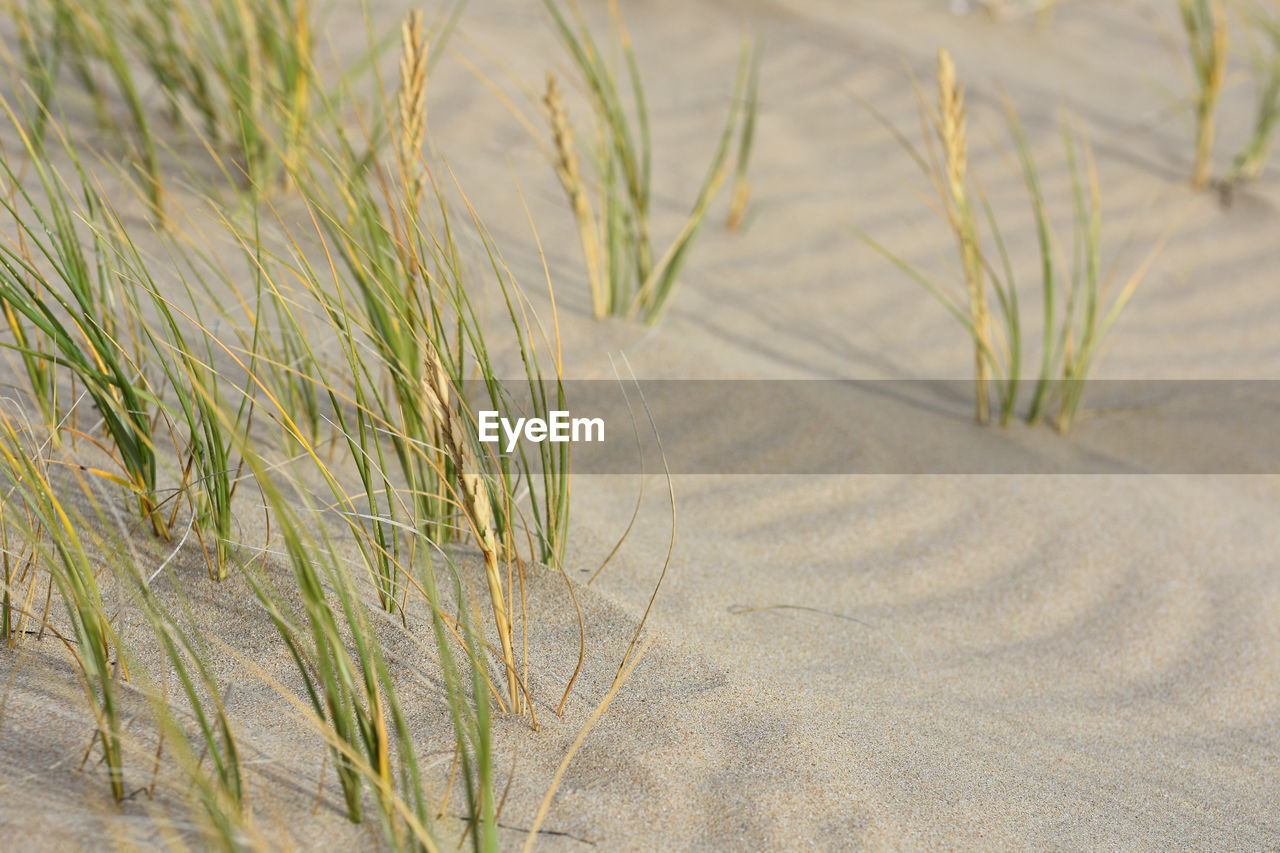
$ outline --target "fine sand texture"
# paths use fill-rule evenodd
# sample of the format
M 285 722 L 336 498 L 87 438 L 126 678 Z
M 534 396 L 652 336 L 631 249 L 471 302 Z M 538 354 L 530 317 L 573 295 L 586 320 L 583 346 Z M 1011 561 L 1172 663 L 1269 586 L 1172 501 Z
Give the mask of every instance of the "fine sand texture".
M 1280 849 L 1280 479 L 1273 476 L 1164 476 L 1157 472 L 1079 476 L 674 476 L 674 549 L 645 631 L 653 645 L 569 764 L 537 841 L 546 850 L 871 849 Z M 1229 202 L 1188 188 L 1192 150 L 1182 38 L 1173 2 L 1063 2 L 1044 31 L 1028 16 L 955 15 L 942 0 L 644 0 L 621 3 L 646 80 L 654 134 L 655 230 L 677 230 L 719 131 L 744 32 L 765 39 L 750 215 L 741 233 L 724 232 L 725 198 L 718 200 L 665 317 L 655 328 L 592 318 L 576 229 L 544 150 L 492 91 L 502 91 L 543 131 L 533 100 L 549 68 L 568 78 L 565 57 L 535 0 L 473 0 L 429 85 L 430 144 L 451 166 L 543 320 L 550 316 L 541 263 L 520 196 L 527 200 L 555 283 L 568 377 L 604 380 L 620 369 L 646 379 L 965 379 L 972 368 L 972 342 L 939 304 L 857 237 L 860 229 L 920 266 L 955 278 L 955 239 L 931 208 L 917 165 L 866 105 L 918 140 L 914 75 L 930 93 L 937 49 L 948 47 L 968 87 L 972 167 L 998 210 L 1015 266 L 1035 271 L 1035 231 L 1001 111 L 1006 95 L 1025 121 L 1051 206 L 1070 213 L 1070 187 L 1058 123 L 1064 113 L 1093 141 L 1103 194 L 1107 262 L 1126 276 L 1161 237 L 1174 233 L 1109 339 L 1099 375 L 1119 379 L 1271 379 L 1280 372 L 1280 181 L 1272 177 L 1237 188 Z M 539 731 L 520 717 L 494 720 L 505 845 L 519 849 L 564 753 L 607 691 L 662 571 L 673 534 L 667 479 L 648 474 L 632 534 L 598 578 L 585 585 L 627 526 L 642 486 L 640 476 L 577 477 L 567 566 L 585 616 L 587 660 L 562 717 L 554 712 L 578 655 L 577 625 L 562 581 L 536 567 L 530 575 L 528 641 Z M 81 767 L 93 727 L 66 655 L 45 640 L 0 654 L 0 820 L 8 849 L 149 848 L 193 842 L 166 799 L 166 779 L 115 807 L 93 758 Z M 360 849 L 381 843 L 375 828 L 348 825 L 322 743 L 276 688 L 300 690 L 293 664 L 243 582 L 211 583 L 194 551 L 175 562 L 193 611 L 224 646 L 213 651 L 246 743 L 256 825 L 274 847 Z M 453 749 L 422 613 L 383 624 L 433 789 L 442 793 Z M 1220 169 L 1251 123 L 1249 87 L 1229 84 L 1222 104 Z M 149 786 L 156 745 L 143 702 L 130 712 L 135 788 Z M 325 37 L 354 55 L 364 32 L 355 3 L 335 9 Z M 408 5 L 376 0 L 374 19 L 392 27 Z M 767 451 L 768 435 L 747 434 L 739 454 Z M 261 520 L 245 512 L 245 539 L 261 536 Z M 696 423 L 657 423 L 660 432 L 697 431 Z M 583 3 L 593 21 L 605 21 L 603 3 Z M 953 429 L 977 429 L 959 406 Z M 1031 278 L 1026 311 L 1038 310 Z M 568 103 L 587 121 L 578 93 Z

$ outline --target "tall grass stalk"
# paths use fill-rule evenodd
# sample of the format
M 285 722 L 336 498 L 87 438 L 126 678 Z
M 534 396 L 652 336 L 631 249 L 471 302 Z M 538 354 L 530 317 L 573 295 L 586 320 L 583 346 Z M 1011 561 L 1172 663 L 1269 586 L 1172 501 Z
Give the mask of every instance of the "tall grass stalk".
M 334 275 L 335 283 L 355 281 L 355 292 L 325 302 L 326 313 L 334 322 L 356 379 L 357 419 L 369 418 L 367 427 L 343 431 L 351 440 L 362 435 L 352 454 L 367 461 L 366 492 L 384 490 L 385 469 L 372 439 L 374 429 L 390 436 L 412 506 L 413 525 L 432 543 L 443 544 L 452 538 L 456 511 L 482 550 L 509 685 L 508 698 L 516 710 L 521 706 L 521 688 L 516 674 L 508 586 L 502 582 L 503 567 L 516 561 L 518 521 L 514 495 L 528 473 L 521 474 L 522 460 L 488 457 L 477 449 L 475 410 L 481 406 L 508 410 L 503 387 L 489 358 L 485 335 L 471 303 L 469 277 L 462 265 L 448 208 L 439 196 L 440 231 L 423 231 L 421 217 L 411 225 L 412 232 L 396 231 L 412 221 L 390 212 L 365 188 L 347 199 L 357 204 L 343 220 L 357 223 L 358 233 L 342 228 L 339 210 L 317 208 L 317 219 L 326 233 L 321 236 L 343 262 L 347 276 Z M 367 364 L 371 347 L 395 390 L 389 398 L 378 393 L 379 378 L 370 374 Z M 536 357 L 521 334 L 520 345 L 533 381 L 542 382 Z M 501 288 L 511 287 L 495 254 L 491 263 Z M 554 519 L 540 530 L 564 534 L 564 526 Z M 409 266 L 385 266 L 386 259 L 409 259 Z M 466 371 L 478 370 L 479 383 L 465 381 Z M 394 250 L 386 254 L 370 251 L 379 245 Z M 547 542 L 554 554 L 563 546 L 558 542 Z M 493 245 L 481 234 L 487 252 Z M 481 400 L 467 397 L 480 390 Z M 303 274 L 314 281 L 314 269 Z
M 1179 0 L 1181 19 L 1188 39 L 1189 53 L 1195 87 L 1192 101 L 1195 120 L 1195 161 L 1191 186 L 1201 190 L 1209 185 L 1216 131 L 1216 110 L 1225 80 L 1228 56 L 1228 29 L 1226 9 L 1223 0 Z
M 1055 348 L 1046 356 L 1047 371 L 1055 368 L 1060 378 L 1056 392 L 1054 426 L 1061 432 L 1067 432 L 1075 420 L 1086 389 L 1086 382 L 1094 371 L 1104 339 L 1146 276 L 1171 233 L 1167 230 L 1127 279 L 1118 285 L 1109 274 L 1104 280 L 1101 268 L 1102 214 L 1101 191 L 1091 146 L 1082 136 L 1077 143 L 1065 124 L 1062 133 L 1072 185 L 1074 246 L 1076 262 L 1069 285 L 1064 288 L 1046 286 L 1047 298 L 1051 298 L 1055 289 L 1065 289 L 1066 295 L 1059 335 Z M 1019 136 L 1020 154 L 1028 169 L 1034 169 L 1024 138 Z M 1042 390 L 1038 388 L 1035 406 L 1040 402 Z M 1038 410 L 1033 408 L 1032 423 Z
M 225 404 L 217 408 L 224 431 L 261 490 L 293 573 L 293 582 L 283 589 L 274 585 L 266 574 L 246 567 L 247 577 L 297 664 L 310 708 L 330 749 L 351 820 L 364 819 L 363 789 L 374 791 L 389 842 L 398 849 L 437 849 L 430 830 L 430 814 L 407 721 L 396 697 L 394 681 L 374 624 L 365 611 L 359 589 L 339 557 L 340 543 L 332 538 L 323 516 L 307 504 L 300 508 L 285 493 L 305 495 L 310 491 L 303 483 L 281 482 L 246 430 L 236 428 L 240 413 Z M 310 464 L 305 469 L 320 474 L 338 498 L 335 508 L 353 533 L 364 568 L 375 578 L 385 569 L 423 592 L 432 609 L 451 712 L 458 724 L 459 749 L 466 749 L 467 783 L 479 809 L 492 800 L 483 652 L 464 623 L 449 623 L 436 592 L 431 562 L 414 558 L 427 550 L 419 530 L 395 519 L 393 510 L 363 510 L 343 488 L 341 475 L 333 470 L 291 417 L 285 399 L 273 393 L 264 370 L 250 374 L 269 416 L 287 426 Z M 364 414 L 357 420 L 367 428 L 364 439 L 348 436 L 353 460 L 365 476 L 379 476 L 376 434 L 392 428 Z M 342 397 L 337 377 L 321 372 L 312 377 L 333 396 L 338 424 L 351 424 L 351 400 Z M 414 538 L 414 546 L 406 555 L 372 532 L 364 522 L 377 519 L 377 529 Z M 474 668 L 475 685 L 467 687 L 450 645 L 451 638 L 460 640 Z M 224 352 L 242 368 L 251 355 L 226 348 Z M 217 784 L 207 796 L 215 806 L 227 800 Z M 494 829 L 491 822 L 476 838 L 489 839 Z M 263 274 L 269 287 L 277 287 L 274 276 Z M 321 525 L 309 523 L 308 517 L 320 518 Z
M 344 796 L 349 820 L 362 821 L 361 775 L 354 761 L 358 754 L 384 786 L 391 786 L 391 749 L 383 687 L 375 661 L 367 656 L 378 647 L 369 644 L 365 625 L 335 560 L 323 558 L 323 546 L 310 545 L 299 522 L 278 494 L 272 495 L 268 484 L 267 491 L 306 615 L 297 623 L 280 603 L 283 599 L 257 578 L 253 585 L 296 663 L 315 712 L 332 730 L 342 747 L 333 749 L 333 760 Z M 358 620 L 350 626 L 358 651 L 358 660 L 351 657 L 340 628 L 344 616 Z M 326 594 L 324 577 L 336 584 L 335 592 L 340 596 L 340 611 L 335 611 Z
M 960 262 L 964 299 L 957 299 L 948 288 L 939 287 L 900 258 L 864 234 L 862 238 L 933 294 L 965 327 L 973 343 L 975 419 L 980 425 L 990 421 L 990 382 L 993 376 L 1004 383 L 1007 391 L 1001 396 L 1001 420 L 1006 423 L 1010 411 L 1004 402 L 1016 392 L 1021 337 L 1019 324 L 1006 322 L 1008 332 L 1002 358 L 993 337 L 987 294 L 989 277 L 1007 321 L 1016 317 L 1016 291 L 1010 291 L 984 257 L 979 230 L 979 209 L 986 214 L 998 246 L 1004 248 L 985 197 L 970 177 L 968 158 L 968 120 L 963 87 L 958 79 L 954 62 L 946 48 L 939 51 L 936 77 L 938 92 L 935 106 L 917 85 L 916 96 L 924 148 L 923 152 L 887 121 L 876 109 L 869 107 L 916 162 L 939 199 L 938 209 L 956 241 Z
M 1244 15 L 1253 32 L 1260 37 L 1261 45 L 1254 44 L 1252 65 L 1256 95 L 1255 119 L 1250 135 L 1234 159 L 1230 170 L 1223 183 L 1227 186 L 1259 177 L 1267 165 L 1276 129 L 1280 122 L 1280 5 L 1270 12 L 1262 3 L 1246 7 Z
M 975 393 L 975 416 L 978 423 L 986 423 L 990 415 L 988 396 L 988 354 L 991 350 L 990 327 L 983 268 L 976 218 L 969 199 L 967 121 L 963 88 L 957 78 L 955 64 L 947 50 L 939 51 L 937 79 L 939 92 L 938 109 L 934 122 L 935 130 L 942 152 L 941 186 L 945 191 L 941 193 L 942 202 L 960 249 L 968 303 L 968 314 L 974 337 Z
M 742 225 L 751 196 L 751 184 L 749 178 L 749 167 L 754 144 L 757 117 L 759 110 L 759 86 L 760 70 L 763 53 L 762 45 L 756 44 L 748 49 L 750 57 L 742 120 L 735 160 L 733 189 L 728 217 L 726 223 L 726 230 L 734 232 Z

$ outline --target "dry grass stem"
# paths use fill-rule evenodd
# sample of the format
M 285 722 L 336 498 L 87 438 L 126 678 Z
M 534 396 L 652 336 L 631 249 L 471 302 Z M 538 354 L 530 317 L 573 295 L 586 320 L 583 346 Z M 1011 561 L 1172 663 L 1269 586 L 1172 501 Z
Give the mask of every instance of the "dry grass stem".
M 977 234 L 976 221 L 970 206 L 967 187 L 968 179 L 967 116 L 965 108 L 963 87 L 958 81 L 954 62 L 946 49 L 941 49 L 938 60 L 939 111 L 937 131 L 943 150 L 947 190 L 945 198 L 948 214 L 961 249 L 970 319 L 975 335 L 975 416 L 979 424 L 986 424 L 990 416 L 988 393 L 988 355 L 991 351 L 990 323 L 985 293 L 983 262 Z
M 483 555 L 486 577 L 508 682 L 508 697 L 513 713 L 521 711 L 521 687 L 514 653 L 513 626 L 507 610 L 499 556 L 499 545 L 494 530 L 490 491 L 467 434 L 468 423 L 452 406 L 448 374 L 433 348 L 428 347 L 423 382 L 423 396 L 430 420 L 440 424 L 447 453 L 458 467 L 461 498 L 467 518 Z

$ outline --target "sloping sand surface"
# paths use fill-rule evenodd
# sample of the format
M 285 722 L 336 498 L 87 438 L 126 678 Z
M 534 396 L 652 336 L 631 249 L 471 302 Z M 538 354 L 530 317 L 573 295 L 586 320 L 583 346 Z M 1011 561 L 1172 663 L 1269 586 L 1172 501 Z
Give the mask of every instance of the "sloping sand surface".
M 676 548 L 647 630 L 657 641 L 568 768 L 538 844 L 548 849 L 1274 849 L 1280 836 L 1280 478 L 1149 474 L 1121 476 L 675 476 Z M 432 135 L 546 321 L 540 262 L 512 177 L 529 200 L 557 287 L 569 375 L 611 378 L 620 352 L 639 378 L 965 378 L 972 364 L 968 338 L 939 305 L 856 237 L 859 228 L 928 269 L 950 271 L 955 250 L 911 158 L 860 101 L 868 102 L 913 139 L 919 134 L 910 73 L 929 88 L 936 49 L 948 46 L 969 86 L 974 167 L 999 212 L 1018 268 L 1035 271 L 1035 233 L 1004 129 L 1000 99 L 1006 93 L 1027 123 L 1053 209 L 1069 212 L 1069 183 L 1057 124 L 1062 108 L 1094 144 L 1102 179 L 1108 259 L 1126 276 L 1158 239 L 1177 230 L 1111 337 L 1100 375 L 1119 379 L 1273 378 L 1280 369 L 1280 184 L 1273 178 L 1238 189 L 1230 206 L 1187 189 L 1191 133 L 1164 91 L 1186 91 L 1173 3 L 1065 3 L 1044 35 L 1026 21 L 949 15 L 945 3 L 922 0 L 650 0 L 622 4 L 651 91 L 659 229 L 675 230 L 718 132 L 743 32 L 767 37 L 751 219 L 746 234 L 723 234 L 720 204 L 658 329 L 591 321 L 575 228 L 540 149 L 470 70 L 446 56 L 431 83 Z M 496 721 L 499 762 L 515 769 L 501 819 L 509 845 L 520 845 L 560 758 L 607 689 L 661 571 L 672 531 L 665 480 L 650 475 L 634 532 L 596 582 L 577 588 L 587 624 L 587 662 L 562 719 L 553 712 L 577 658 L 577 627 L 560 580 L 534 572 L 529 640 L 541 731 L 516 718 Z M 92 729 L 72 684 L 64 657 L 45 644 L 2 669 L 0 822 L 39 847 L 95 846 L 109 836 L 140 847 L 163 844 L 141 796 L 115 814 L 99 770 L 77 768 Z M 228 653 L 224 677 L 240 683 L 232 712 L 263 762 L 252 781 L 259 825 L 274 842 L 319 849 L 374 843 L 375 831 L 346 825 L 332 772 L 313 816 L 323 751 L 251 669 Z M 565 66 L 536 2 L 474 0 L 453 49 L 519 100 L 498 62 L 536 91 L 547 68 Z M 640 478 L 588 476 L 575 481 L 569 576 L 586 582 L 629 522 Z M 244 628 L 225 641 L 288 684 L 290 661 L 242 587 L 214 588 L 193 555 L 186 569 L 202 620 Z M 451 746 L 420 623 L 416 633 L 387 626 L 390 643 L 407 670 L 419 729 L 442 791 Z M 1230 88 L 1223 109 L 1223 158 L 1251 121 L 1248 87 Z M 378 2 L 378 20 L 396 21 L 401 4 Z

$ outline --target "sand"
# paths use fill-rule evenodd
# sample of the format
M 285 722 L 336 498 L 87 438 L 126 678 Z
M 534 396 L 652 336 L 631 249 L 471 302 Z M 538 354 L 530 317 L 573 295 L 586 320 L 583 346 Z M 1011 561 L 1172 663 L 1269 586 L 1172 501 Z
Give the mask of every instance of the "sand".
M 538 842 L 542 849 L 1272 849 L 1280 844 L 1280 480 L 1272 476 L 1161 476 L 1157 473 L 1089 476 L 676 476 L 676 549 L 647 629 L 656 642 L 570 765 Z M 639 378 L 867 379 L 964 378 L 971 366 L 967 338 L 939 306 L 855 237 L 861 228 L 929 269 L 949 269 L 952 238 L 924 203 L 916 166 L 857 99 L 865 99 L 913 135 L 917 128 L 909 72 L 928 82 L 936 49 L 948 46 L 969 86 L 974 164 L 994 202 L 1012 211 L 1005 232 L 1019 265 L 1035 264 L 1034 235 L 1017 174 L 992 140 L 1003 140 L 1000 97 L 1006 93 L 1026 121 L 1052 200 L 1069 192 L 1056 123 L 1063 108 L 1096 145 L 1112 257 L 1126 271 L 1171 227 L 1178 230 L 1112 336 L 1099 374 L 1122 379 L 1267 379 L 1280 368 L 1280 309 L 1274 271 L 1280 259 L 1280 183 L 1272 178 L 1239 189 L 1230 207 L 1188 190 L 1190 130 L 1168 92 L 1185 90 L 1173 3 L 1065 3 L 1045 35 L 1024 20 L 955 15 L 933 0 L 647 0 L 623 5 L 651 92 L 659 228 L 674 229 L 713 143 L 743 31 L 767 36 L 751 221 L 745 235 L 708 227 L 667 316 L 655 330 L 591 319 L 574 226 L 538 146 L 463 64 L 446 56 L 431 83 L 432 143 L 454 168 L 542 315 L 548 312 L 537 255 L 512 177 L 529 199 L 557 283 L 569 376 L 609 378 L 621 352 Z M 0 655 L 0 821 L 19 843 L 42 848 L 165 845 L 154 814 L 181 821 L 161 779 L 156 797 L 111 806 L 100 767 L 78 768 L 92 730 L 65 661 L 49 643 Z M 552 713 L 578 652 L 562 584 L 543 572 L 532 575 L 530 640 L 541 731 L 514 717 L 494 724 L 502 766 L 517 762 L 501 818 L 506 845 L 519 846 L 564 751 L 606 690 L 661 570 L 672 532 L 664 481 L 650 476 L 636 530 L 597 582 L 577 588 L 588 624 L 587 665 L 562 719 Z M 312 849 L 375 845 L 376 830 L 346 825 L 331 771 L 317 808 L 322 748 L 252 671 L 227 653 L 218 666 L 237 686 L 232 711 L 254 753 L 254 814 L 272 843 Z M 534 88 L 548 67 L 565 67 L 535 1 L 473 0 L 453 49 L 518 97 L 493 57 Z M 568 573 L 585 583 L 629 521 L 639 478 L 597 476 L 576 481 Z M 211 585 L 194 555 L 181 570 L 207 624 L 237 624 L 228 644 L 289 684 L 288 661 L 242 584 Z M 386 628 L 398 656 L 426 673 L 406 690 L 439 775 L 447 772 L 449 736 L 431 684 L 427 633 Z M 1221 167 L 1250 123 L 1248 86 L 1233 86 L 1224 99 Z M 378 21 L 396 21 L 402 5 L 376 2 Z M 339 9 L 331 34 L 350 32 L 353 11 Z

